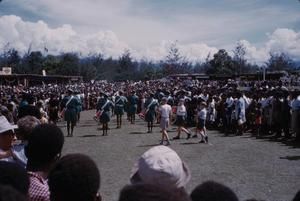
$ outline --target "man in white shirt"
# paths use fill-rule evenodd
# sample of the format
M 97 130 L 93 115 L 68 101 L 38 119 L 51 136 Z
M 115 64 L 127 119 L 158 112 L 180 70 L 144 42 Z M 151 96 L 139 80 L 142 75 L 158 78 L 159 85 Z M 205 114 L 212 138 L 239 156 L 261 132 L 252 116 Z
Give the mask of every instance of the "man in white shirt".
M 298 122 L 300 121 L 300 92 L 294 92 L 293 95 L 291 103 L 292 115 L 291 127 L 294 132 L 296 133 L 296 141 L 300 142 L 300 126 Z
M 160 144 L 162 145 L 165 139 L 167 142 L 166 146 L 167 145 L 170 145 L 170 142 L 169 137 L 167 131 L 167 129 L 169 125 L 172 115 L 172 110 L 171 106 L 167 104 L 168 99 L 164 97 L 163 99 L 162 97 L 162 103 L 158 110 L 159 110 L 160 118 L 160 127 L 162 130 L 162 137 L 161 142 Z
M 237 100 L 235 104 L 235 118 L 237 121 L 237 131 L 236 135 L 243 135 L 244 125 L 246 121 L 246 110 L 245 101 L 242 95 L 242 93 L 238 92 L 237 91 L 236 97 L 237 95 Z
M 225 135 L 228 135 L 231 131 L 233 129 L 232 116 L 233 112 L 234 100 L 230 92 L 227 96 L 225 103 L 226 107 L 225 108 L 225 115 L 226 117 L 224 123 Z

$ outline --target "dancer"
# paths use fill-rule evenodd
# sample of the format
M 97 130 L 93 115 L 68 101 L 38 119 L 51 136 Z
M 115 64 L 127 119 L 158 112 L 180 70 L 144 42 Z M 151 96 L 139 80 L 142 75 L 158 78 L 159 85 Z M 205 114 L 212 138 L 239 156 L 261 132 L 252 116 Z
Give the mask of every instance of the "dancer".
M 177 136 L 173 137 L 173 141 L 174 140 L 180 139 L 181 131 L 183 131 L 187 134 L 187 138 L 188 140 L 191 136 L 191 135 L 190 131 L 185 128 L 184 127 L 187 114 L 187 112 L 186 108 L 184 104 L 184 99 L 180 99 L 176 111 L 176 123 L 178 127 L 177 130 Z
M 112 110 L 114 106 L 112 102 L 108 99 L 108 95 L 107 94 L 103 94 L 103 98 L 99 99 L 96 109 L 97 109 L 97 112 L 100 112 L 100 122 L 102 125 L 102 132 L 103 132 L 102 136 L 103 136 L 107 135 L 108 127 L 108 122 L 110 121 L 111 113 Z
M 132 123 L 130 124 L 134 124 L 135 122 L 135 115 L 137 111 L 138 97 L 137 95 L 136 97 L 136 92 L 134 91 L 132 91 L 131 94 L 128 99 L 129 103 L 128 113 L 129 121 Z
M 63 114 L 65 122 L 66 120 L 67 122 L 67 130 L 68 134 L 67 137 L 72 137 L 73 135 L 74 127 L 76 126 L 77 120 L 77 116 L 78 112 L 77 110 L 80 103 L 76 97 L 75 99 L 73 95 L 73 90 L 69 89 L 67 92 L 67 96 L 64 97 L 61 103 L 61 107 L 62 109 L 61 114 Z M 70 130 L 71 128 L 71 132 Z
M 207 116 L 206 103 L 207 102 L 201 102 L 199 106 L 198 112 L 197 115 L 197 123 L 196 132 L 195 136 L 197 136 L 198 132 L 200 133 L 201 139 L 199 143 L 208 143 L 208 137 L 206 133 L 206 129 L 205 124 Z
M 169 137 L 167 131 L 167 129 L 171 120 L 172 116 L 172 110 L 171 106 L 167 104 L 167 100 L 168 101 L 166 97 L 165 96 L 162 100 L 161 105 L 158 110 L 159 110 L 160 120 L 160 127 L 162 130 L 162 136 L 160 144 L 163 145 L 165 139 L 167 142 L 166 146 L 170 145 L 170 142 Z
M 123 92 L 121 91 L 119 91 L 118 93 L 118 97 L 117 95 L 115 99 L 115 103 L 114 114 L 116 115 L 117 119 L 117 127 L 115 128 L 121 128 L 122 124 L 122 117 L 124 113 L 124 108 L 127 103 L 128 102 L 126 97 L 123 96 Z
M 154 94 L 150 94 L 150 95 L 145 104 L 145 120 L 147 121 L 148 133 L 152 133 L 153 127 L 153 123 L 156 117 L 156 110 L 158 106 L 158 102 L 155 98 L 154 100 Z
M 83 107 L 82 108 L 83 102 L 81 98 L 81 95 L 79 91 L 76 91 L 75 94 L 75 98 L 78 99 L 79 104 L 80 103 L 77 107 L 77 120 L 79 123 L 80 119 L 80 112 L 82 111 Z

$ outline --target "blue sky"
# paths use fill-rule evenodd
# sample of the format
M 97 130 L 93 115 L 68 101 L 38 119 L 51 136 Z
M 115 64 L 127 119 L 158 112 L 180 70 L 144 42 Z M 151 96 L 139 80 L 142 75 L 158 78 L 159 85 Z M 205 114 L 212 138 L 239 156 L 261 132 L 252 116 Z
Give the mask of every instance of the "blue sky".
M 170 41 L 177 41 L 182 46 L 183 52 L 195 58 L 197 53 L 202 55 L 220 48 L 233 49 L 237 41 L 242 40 L 249 46 L 249 50 L 254 60 L 260 57 L 266 59 L 266 52 L 262 55 L 263 50 L 268 51 L 273 50 L 276 43 L 276 50 L 289 51 L 286 46 L 292 46 L 291 56 L 296 58 L 300 45 L 287 44 L 299 39 L 300 23 L 300 2 L 296 0 L 223 0 L 214 1 L 202 0 L 74 0 L 3 0 L 0 4 L 0 16 L 3 22 L 1 29 L 5 29 L 7 25 L 4 20 L 11 20 L 19 38 L 13 38 L 8 34 L 0 34 L 0 41 L 15 43 L 10 40 L 20 40 L 18 44 L 26 45 L 31 39 L 20 37 L 21 33 L 29 27 L 40 33 L 42 30 L 46 37 L 39 36 L 39 39 L 31 38 L 35 43 L 43 43 L 49 45 L 56 36 L 53 34 L 49 37 L 49 32 L 65 34 L 68 40 L 75 35 L 78 40 L 85 43 L 89 39 L 98 41 L 101 48 L 91 47 L 87 44 L 83 47 L 75 46 L 69 41 L 66 46 L 71 43 L 73 47 L 68 47 L 67 50 L 74 48 L 79 51 L 91 51 L 100 50 L 117 55 L 124 50 L 111 50 L 115 48 L 128 48 L 139 57 L 159 57 L 159 54 L 164 54 L 164 50 Z M 59 47 L 52 47 L 53 51 L 57 50 L 64 51 L 67 49 Z M 18 17 L 18 19 L 2 18 L 7 15 Z M 45 26 L 40 31 L 41 25 L 37 21 L 42 21 Z M 62 37 L 54 41 L 64 42 Z M 196 48 L 205 48 L 204 53 Z M 110 41 L 106 45 L 104 40 Z M 23 27 L 20 31 L 20 23 Z M 49 41 L 41 41 L 45 38 Z M 36 44 L 37 48 L 42 46 Z M 33 33 L 32 38 L 37 34 Z

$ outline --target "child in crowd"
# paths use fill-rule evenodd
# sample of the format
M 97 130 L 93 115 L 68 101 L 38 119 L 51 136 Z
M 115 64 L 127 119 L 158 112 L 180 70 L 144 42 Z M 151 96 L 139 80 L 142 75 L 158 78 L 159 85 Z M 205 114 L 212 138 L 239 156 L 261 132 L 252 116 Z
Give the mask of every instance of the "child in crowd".
M 205 124 L 207 116 L 207 111 L 206 106 L 207 106 L 205 102 L 201 102 L 198 108 L 197 116 L 197 120 L 196 132 L 194 136 L 192 137 L 197 137 L 198 133 L 200 134 L 201 138 L 200 142 L 198 143 L 208 143 L 208 137 L 206 133 L 206 129 Z

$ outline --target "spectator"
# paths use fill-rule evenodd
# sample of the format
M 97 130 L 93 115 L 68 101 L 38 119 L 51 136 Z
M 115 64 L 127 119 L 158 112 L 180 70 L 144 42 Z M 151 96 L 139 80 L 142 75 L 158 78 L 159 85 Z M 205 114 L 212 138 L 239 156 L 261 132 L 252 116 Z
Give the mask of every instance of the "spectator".
M 295 132 L 296 136 L 296 141 L 300 142 L 300 124 L 298 123 L 300 120 L 300 92 L 296 92 L 298 91 L 294 92 L 293 91 L 291 104 L 292 114 L 291 129 Z
M 27 162 L 27 158 L 25 155 L 24 148 L 27 143 L 28 143 L 28 139 L 33 129 L 40 124 L 40 122 L 36 117 L 32 116 L 26 116 L 22 118 L 17 122 L 18 127 L 18 131 L 16 132 L 17 138 L 17 139 L 21 141 L 19 144 L 14 145 L 12 149 L 13 155 L 17 162 L 23 166 L 26 167 Z
M 46 180 L 48 176 L 48 172 L 53 165 L 60 157 L 64 141 L 64 137 L 62 132 L 57 126 L 48 124 L 43 124 L 36 127 L 32 132 L 28 140 L 28 144 L 25 148 L 25 154 L 28 158 L 27 167 L 28 173 L 30 180 L 29 196 L 31 201 L 50 201 L 49 190 L 48 185 Z
M 247 200 L 244 201 L 265 201 L 263 200 L 251 199 L 247 199 Z
M 246 122 L 246 105 L 244 97 L 243 99 L 243 94 L 241 92 L 237 92 L 236 94 L 237 100 L 235 103 L 235 112 L 236 118 L 235 116 L 237 127 L 237 135 L 243 135 L 244 130 L 244 126 Z
M 27 196 L 29 187 L 29 179 L 27 175 L 26 170 L 21 166 L 15 163 L 0 161 L 0 185 L 8 185 L 12 187 L 19 192 Z
M 180 158 L 175 151 L 165 146 L 157 146 L 150 149 L 143 154 L 137 162 L 134 167 L 133 172 L 130 178 L 132 184 L 136 184 L 141 183 L 150 184 L 180 191 L 185 191 L 185 185 L 189 182 L 190 178 L 190 172 L 188 168 L 184 162 Z
M 175 192 L 173 192 L 164 188 L 159 187 L 159 186 L 147 184 L 138 184 L 134 185 L 130 185 L 126 186 L 121 190 L 120 194 L 119 201 L 189 201 L 188 195 L 186 193 L 180 195 Z
M 5 161 L 15 162 L 15 160 L 13 157 L 11 149 L 12 148 L 12 144 L 14 137 L 14 129 L 18 128 L 17 127 L 16 125 L 11 125 L 4 116 L 0 116 L 0 160 Z
M 27 200 L 26 197 L 11 187 L 10 186 L 0 185 L 0 200 L 3 201 L 25 201 Z
M 48 105 L 49 121 L 51 123 L 56 124 L 58 120 L 58 115 L 59 101 L 57 95 L 53 94 L 50 95 L 50 101 L 49 99 Z
M 100 185 L 100 174 L 98 169 L 94 161 L 87 156 L 80 154 L 71 154 L 65 156 L 61 158 L 50 172 L 49 175 L 49 184 L 51 201 L 65 201 L 69 200 L 76 201 L 91 201 L 102 200 L 98 192 Z
M 37 119 L 41 119 L 42 117 L 42 116 L 38 107 L 36 106 L 35 105 L 35 99 L 33 95 L 30 95 L 27 97 L 28 105 L 20 106 L 19 109 L 19 116 L 17 117 L 21 118 L 24 117 L 28 115 L 36 117 Z
M 300 191 L 298 191 L 293 200 L 294 201 L 300 201 Z
M 238 201 L 238 199 L 236 195 L 231 189 L 224 185 L 213 181 L 208 181 L 199 185 L 192 191 L 191 196 L 192 201 Z

